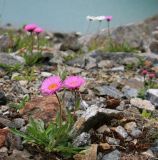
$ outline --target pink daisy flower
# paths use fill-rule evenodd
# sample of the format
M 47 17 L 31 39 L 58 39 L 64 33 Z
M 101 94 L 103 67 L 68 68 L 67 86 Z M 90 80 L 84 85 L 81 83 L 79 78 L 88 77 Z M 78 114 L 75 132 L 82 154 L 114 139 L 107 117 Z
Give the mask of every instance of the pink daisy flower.
M 148 71 L 144 69 L 142 72 L 143 75 L 147 75 L 148 73 Z
M 38 34 L 44 32 L 44 30 L 42 28 L 38 27 L 33 30 L 33 31 Z
M 62 85 L 62 81 L 59 76 L 51 76 L 47 78 L 42 82 L 42 84 L 40 90 L 42 94 L 46 95 L 50 95 L 55 93 L 56 92 L 61 89 Z
M 35 24 L 27 24 L 29 25 L 25 25 L 24 30 L 29 32 L 33 32 L 35 29 L 35 28 L 39 27 Z
M 155 73 L 149 73 L 148 75 L 150 79 L 152 79 L 156 77 Z
M 112 20 L 112 16 L 105 16 L 105 18 L 108 22 Z
M 81 85 L 82 85 L 86 82 L 85 81 L 82 77 L 78 76 L 71 76 L 67 77 L 64 81 L 63 86 L 68 89 L 79 89 Z

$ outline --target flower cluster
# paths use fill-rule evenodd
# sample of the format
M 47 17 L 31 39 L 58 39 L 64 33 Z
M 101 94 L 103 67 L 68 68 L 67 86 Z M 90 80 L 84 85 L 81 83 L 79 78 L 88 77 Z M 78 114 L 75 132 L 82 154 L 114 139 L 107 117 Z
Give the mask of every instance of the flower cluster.
M 47 78 L 42 82 L 42 84 L 40 90 L 42 94 L 46 95 L 50 95 L 55 93 L 60 90 L 64 88 L 66 89 L 73 90 L 78 90 L 85 82 L 84 78 L 83 78 L 79 76 L 71 76 L 67 77 L 63 82 L 59 76 L 52 76 Z
M 156 78 L 156 74 L 153 72 L 149 72 L 148 70 L 144 69 L 144 71 L 143 69 L 141 73 L 144 77 L 144 81 L 147 76 L 149 79 L 153 79 Z
M 44 30 L 42 28 L 35 24 L 28 24 L 24 26 L 24 30 L 28 32 L 33 33 L 33 32 L 37 34 L 42 33 Z
M 86 16 L 87 20 L 92 21 L 101 21 L 105 20 L 109 22 L 112 20 L 112 16 L 87 16 L 87 18 Z

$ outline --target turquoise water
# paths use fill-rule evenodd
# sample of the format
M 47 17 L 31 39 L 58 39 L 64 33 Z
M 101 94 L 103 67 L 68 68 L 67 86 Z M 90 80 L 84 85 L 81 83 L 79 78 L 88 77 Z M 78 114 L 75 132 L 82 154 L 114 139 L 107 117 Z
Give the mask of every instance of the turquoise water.
M 15 26 L 19 27 L 24 24 L 31 23 L 35 23 L 46 29 L 53 31 L 59 31 L 68 32 L 73 31 L 86 32 L 88 24 L 86 17 L 88 15 L 92 15 L 96 16 L 101 15 L 112 15 L 113 19 L 110 26 L 118 26 L 120 25 L 139 21 L 158 13 L 158 0 L 0 0 L 0 11 L 1 19 L 0 17 L 1 24 L 11 23 Z M 99 23 L 93 23 L 90 27 L 89 32 L 96 31 Z M 101 28 L 105 28 L 106 24 L 105 22 L 101 24 Z

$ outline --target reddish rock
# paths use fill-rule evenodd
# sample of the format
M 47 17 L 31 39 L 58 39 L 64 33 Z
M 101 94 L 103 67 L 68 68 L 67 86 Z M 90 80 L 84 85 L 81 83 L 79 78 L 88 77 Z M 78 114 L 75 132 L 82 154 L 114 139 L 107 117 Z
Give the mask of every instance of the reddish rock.
M 5 141 L 7 137 L 8 132 L 9 134 L 9 129 L 5 128 L 4 129 L 0 129 L 0 149 L 5 143 Z
M 31 117 L 32 117 L 36 119 L 41 119 L 45 121 L 45 122 L 49 122 L 53 120 L 56 116 L 56 114 L 59 110 L 59 104 L 57 99 L 55 95 L 50 95 L 52 96 L 38 97 L 37 97 L 31 100 L 30 102 L 26 103 L 25 107 L 19 111 L 21 115 L 22 115 L 25 120 L 28 120 L 30 116 Z

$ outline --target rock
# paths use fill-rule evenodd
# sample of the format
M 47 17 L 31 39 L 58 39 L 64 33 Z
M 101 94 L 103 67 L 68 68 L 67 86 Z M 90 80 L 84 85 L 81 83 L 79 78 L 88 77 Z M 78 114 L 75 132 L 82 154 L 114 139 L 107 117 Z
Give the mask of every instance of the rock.
M 115 128 L 116 133 L 122 138 L 124 138 L 124 139 L 128 137 L 128 133 L 126 131 L 122 126 L 119 126 Z
M 106 137 L 106 141 L 107 139 L 108 144 L 113 145 L 119 145 L 120 144 L 120 140 L 118 139 L 117 139 L 110 137 Z
M 139 89 L 144 87 L 144 85 L 143 81 L 141 81 L 133 78 L 131 79 L 125 79 L 121 80 L 121 82 L 120 83 L 125 86 L 127 86 L 131 88 Z
M 14 160 L 12 159 L 19 160 L 30 160 L 30 156 L 31 158 L 32 156 L 29 152 L 25 150 L 23 151 L 19 151 L 15 149 L 14 149 L 12 154 L 6 159 L 9 160 Z
M 1 35 L 0 38 L 0 51 L 4 52 L 8 51 L 9 48 L 14 46 L 14 44 L 10 37 L 7 35 Z
M 25 123 L 24 119 L 20 118 L 15 118 L 13 121 L 15 125 L 16 128 L 18 129 L 22 128 L 25 124 Z
M 9 108 L 10 107 L 6 105 L 2 105 L 0 108 L 0 109 L 2 112 L 6 112 Z
M 130 104 L 140 109 L 144 109 L 150 111 L 154 111 L 155 109 L 155 108 L 151 103 L 151 102 L 147 100 L 143 100 L 139 98 L 133 98 L 130 100 Z
M 123 94 L 118 90 L 114 87 L 112 86 L 108 86 L 105 85 L 97 87 L 94 88 L 98 91 L 98 95 L 103 96 L 107 95 L 105 96 L 115 97 L 113 98 L 119 99 L 123 97 Z
M 41 72 L 41 76 L 43 77 L 47 77 L 52 76 L 52 73 L 46 72 Z
M 111 147 L 108 143 L 100 143 L 98 147 L 99 149 L 99 150 L 103 151 L 103 152 L 108 150 L 112 148 Z
M 155 141 L 151 148 L 150 148 L 153 153 L 154 153 L 155 157 L 158 157 L 158 140 L 155 140 Z
M 108 121 L 114 118 L 119 118 L 123 116 L 122 112 L 110 109 L 108 109 L 100 108 L 94 105 L 94 106 L 89 107 L 83 114 L 76 122 L 73 127 L 72 132 L 71 130 L 71 134 L 74 138 L 77 134 L 78 135 L 83 132 L 88 132 L 91 128 L 95 128 L 99 127 L 104 124 Z
M 7 127 L 12 128 L 10 127 L 15 127 L 14 123 L 11 121 L 9 119 L 0 117 L 0 126 L 5 127 Z
M 81 147 L 85 146 L 90 145 L 91 142 L 90 135 L 89 133 L 84 132 L 82 133 L 74 139 L 73 144 L 73 146 L 77 147 Z
M 20 73 L 15 72 L 13 73 L 12 74 L 11 80 L 15 80 L 17 76 L 18 78 L 20 75 Z
M 10 131 L 6 128 L 2 129 L 0 129 L 0 149 L 3 145 L 4 146 L 7 136 L 7 135 L 9 132 Z
M 115 150 L 103 156 L 102 160 L 120 160 L 121 154 L 118 150 Z
M 124 58 L 122 62 L 124 65 L 130 65 L 128 64 L 132 65 L 137 66 L 139 62 L 139 59 L 136 57 L 126 57 L 128 58 Z
M 115 63 L 111 60 L 103 60 L 99 62 L 98 65 L 99 68 L 112 68 L 114 64 Z
M 142 155 L 146 155 L 146 156 L 151 158 L 155 158 L 155 157 L 153 153 L 150 149 L 146 150 L 148 151 L 142 152 Z
M 96 144 L 92 144 L 86 151 L 85 150 L 83 154 L 83 152 L 77 154 L 73 156 L 74 160 L 96 160 L 97 158 L 97 153 L 98 145 Z
M 5 105 L 7 103 L 7 99 L 5 95 L 1 90 L 0 93 L 0 105 Z
M 156 30 L 157 31 L 153 31 L 152 34 L 153 38 L 156 40 L 158 40 L 158 31 Z
M 78 41 L 78 36 L 74 34 L 70 34 L 72 35 L 67 36 L 63 41 L 60 47 L 60 50 L 63 51 L 71 50 L 76 52 L 77 51 L 81 48 L 81 45 Z
M 125 68 L 124 66 L 118 66 L 120 67 L 115 67 L 111 69 L 110 70 L 110 71 L 115 72 L 124 72 Z
M 150 47 L 151 52 L 156 53 L 154 54 L 158 54 L 158 40 L 153 40 L 150 45 L 149 47 Z
M 49 122 L 56 118 L 56 114 L 59 110 L 59 104 L 57 99 L 56 96 L 52 95 L 54 96 L 37 97 L 33 99 L 29 102 L 27 102 L 23 109 L 22 108 L 19 112 L 23 117 L 26 120 L 28 120 L 30 116 L 31 116 L 36 119 L 41 119 L 45 121 L 45 122 Z
M 88 59 L 86 59 L 86 64 L 85 69 L 87 70 L 92 69 L 97 67 L 96 60 L 95 58 L 88 57 Z
M 17 56 L 16 56 L 12 54 L 0 53 L 0 63 L 8 65 L 11 65 L 22 64 L 21 60 L 19 60 L 20 58 L 18 60 Z
M 138 90 L 134 88 L 131 88 L 127 86 L 125 86 L 125 88 L 124 86 L 122 90 L 125 96 L 125 97 L 129 98 L 133 98 L 137 97 L 138 93 Z
M 97 129 L 97 132 L 103 134 L 105 132 L 106 133 L 110 133 L 110 130 L 107 125 L 104 125 L 100 127 Z
M 8 149 L 5 147 L 1 147 L 0 150 L 0 154 L 3 153 L 7 153 Z
M 82 72 L 83 70 L 83 69 L 76 67 L 67 66 L 67 69 L 70 74 L 77 74 Z
M 28 83 L 28 81 L 26 80 L 20 80 L 19 82 L 21 86 L 26 86 Z
M 127 131 L 132 137 L 137 138 L 142 134 L 142 131 L 141 130 L 137 128 L 137 126 L 135 122 L 128 122 L 130 123 L 126 123 L 124 127 Z
M 150 101 L 150 102 L 156 106 L 158 106 L 158 89 L 148 89 L 146 93 L 148 93 L 146 95 L 146 99 Z

